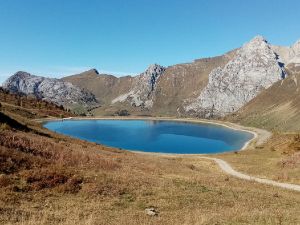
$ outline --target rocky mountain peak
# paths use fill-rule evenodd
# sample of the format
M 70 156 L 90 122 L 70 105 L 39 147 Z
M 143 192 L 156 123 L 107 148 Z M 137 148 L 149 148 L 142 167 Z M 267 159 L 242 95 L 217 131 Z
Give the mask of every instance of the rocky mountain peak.
M 97 69 L 94 68 L 87 71 L 87 72 L 91 73 L 95 73 L 95 74 L 99 75 L 99 73 Z
M 274 53 L 271 49 L 271 47 L 267 41 L 263 36 L 256 36 L 248 42 L 246 43 L 238 50 L 238 54 L 242 57 L 250 58 L 262 55 L 269 56 L 273 57 Z
M 24 71 L 19 71 L 15 73 L 11 78 L 15 79 L 22 78 L 30 77 L 32 75 Z
M 161 74 L 162 75 L 165 70 L 165 68 L 157 64 L 153 64 L 149 66 L 145 72 L 140 75 L 140 77 L 138 77 L 141 82 L 136 82 L 140 84 L 144 82 L 143 86 L 145 87 L 142 87 L 150 90 L 148 91 L 154 91 L 156 83 Z
M 217 117 L 226 115 L 236 111 L 259 94 L 262 90 L 266 89 L 279 80 L 286 77 L 286 73 L 283 67 L 283 64 L 278 61 L 278 57 L 266 40 L 262 36 L 257 36 L 238 50 L 236 56 L 223 67 L 219 67 L 213 70 L 209 75 L 209 81 L 207 85 L 201 93 L 199 97 L 186 106 L 184 110 L 193 112 L 203 117 Z
M 157 64 L 151 64 L 146 70 L 144 73 L 147 74 L 158 74 L 160 75 L 165 69 L 165 68 Z
M 246 45 L 250 43 L 264 43 L 262 42 L 267 43 L 269 42 L 261 35 L 258 35 L 256 36 L 249 41 L 249 42 L 244 45 Z
M 134 80 L 133 84 L 129 92 L 126 93 L 119 96 L 113 100 L 112 99 L 112 103 L 128 101 L 131 105 L 138 107 L 151 108 L 153 104 L 153 93 L 155 90 L 158 81 L 160 76 L 164 73 L 165 69 L 165 68 L 157 64 L 151 64 L 146 70 L 146 71 L 135 77 Z
M 85 91 L 74 85 L 68 82 L 65 82 L 61 80 L 52 78 L 47 78 L 39 76 L 31 75 L 30 73 L 19 71 L 5 81 L 3 85 L 3 88 L 13 93 L 22 93 L 28 95 L 33 95 L 40 99 L 43 99 L 52 102 L 56 103 L 58 105 L 62 105 L 68 107 L 72 107 L 72 105 L 78 104 L 84 106 L 92 105 L 96 105 L 97 101 L 95 99 L 94 95 L 89 92 Z

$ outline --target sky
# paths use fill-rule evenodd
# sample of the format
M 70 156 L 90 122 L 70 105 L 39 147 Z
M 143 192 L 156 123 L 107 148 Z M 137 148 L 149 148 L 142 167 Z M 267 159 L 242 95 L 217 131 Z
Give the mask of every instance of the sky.
M 78 73 L 95 67 L 99 72 L 114 74 L 118 76 L 141 73 L 151 64 L 156 63 L 165 66 L 192 61 L 199 58 L 219 55 L 238 47 L 258 34 L 263 35 L 271 44 L 288 46 L 300 39 L 300 0 L 294 0 L 184 0 L 0 0 L 0 84 L 9 76 L 20 70 L 51 77 L 59 77 Z

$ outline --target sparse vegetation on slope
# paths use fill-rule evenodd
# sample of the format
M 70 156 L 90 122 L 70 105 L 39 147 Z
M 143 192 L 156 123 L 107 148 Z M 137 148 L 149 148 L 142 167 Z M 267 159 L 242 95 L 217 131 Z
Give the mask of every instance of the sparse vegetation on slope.
M 300 203 L 300 197 L 298 193 L 233 178 L 226 175 L 212 162 L 191 157 L 180 157 L 137 154 L 66 137 L 49 131 L 31 121 L 26 117 L 27 113 L 14 114 L 5 110 L 1 112 L 1 124 L 7 124 L 0 131 L 0 224 L 131 224 L 278 224 L 299 224 L 298 207 Z M 148 216 L 145 212 L 145 208 L 154 207 L 158 212 L 158 216 Z M 20 111 L 26 110 L 20 106 Z M 30 111 L 34 109 L 25 109 Z

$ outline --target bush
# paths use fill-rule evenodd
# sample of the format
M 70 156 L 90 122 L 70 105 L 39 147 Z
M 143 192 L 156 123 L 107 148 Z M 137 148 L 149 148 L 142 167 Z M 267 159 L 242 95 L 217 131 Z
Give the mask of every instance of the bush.
M 116 112 L 116 115 L 121 116 L 128 116 L 131 114 L 127 111 L 129 110 L 122 109 L 124 110 L 120 110 Z

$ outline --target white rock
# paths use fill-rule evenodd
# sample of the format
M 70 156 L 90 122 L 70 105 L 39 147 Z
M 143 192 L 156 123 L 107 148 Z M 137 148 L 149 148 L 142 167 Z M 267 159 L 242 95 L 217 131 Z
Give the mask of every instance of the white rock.
M 154 208 L 152 207 L 150 208 L 146 208 L 145 211 L 147 215 L 152 216 L 157 216 L 158 215 L 158 211 Z
M 67 106 L 65 105 L 79 104 L 83 106 L 89 106 L 97 104 L 95 98 L 91 93 L 84 91 L 78 87 L 71 84 L 72 83 L 62 81 L 57 79 L 43 77 L 32 75 L 28 73 L 24 72 L 18 72 L 11 77 L 6 80 L 7 81 L 3 84 L 3 88 L 8 90 L 14 93 L 22 93 L 28 95 L 33 95 L 40 99 L 43 99 L 57 104 Z
M 159 78 L 163 73 L 165 70 L 165 68 L 156 64 L 152 64 L 154 65 L 150 65 L 146 71 L 138 76 L 134 78 L 133 85 L 129 91 L 129 92 L 123 94 L 112 100 L 112 104 L 114 104 L 118 102 L 123 102 L 127 101 L 132 105 L 138 107 L 151 108 L 153 105 L 153 94 L 157 85 Z
M 201 93 L 199 97 L 191 101 L 191 103 L 184 107 L 187 112 L 192 112 L 202 117 L 220 117 L 236 111 L 256 96 L 263 90 L 271 86 L 272 84 L 286 76 L 285 70 L 284 69 L 278 60 L 276 55 L 267 42 L 263 37 L 257 36 L 238 50 L 235 58 L 230 61 L 222 68 L 217 68 L 212 71 L 209 76 L 209 81 L 207 85 Z

